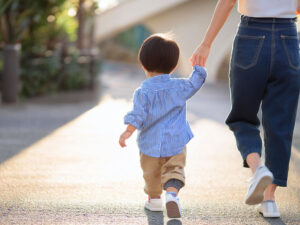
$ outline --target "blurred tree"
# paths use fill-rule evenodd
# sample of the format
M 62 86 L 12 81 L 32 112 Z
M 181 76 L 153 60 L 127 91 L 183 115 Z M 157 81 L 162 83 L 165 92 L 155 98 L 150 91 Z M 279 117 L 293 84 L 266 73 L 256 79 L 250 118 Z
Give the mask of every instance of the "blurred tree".
M 23 38 L 26 33 L 33 34 L 34 27 L 42 21 L 43 22 L 46 16 L 51 13 L 51 10 L 55 7 L 57 7 L 65 2 L 65 0 L 52 0 L 44 1 L 28 0 L 24 1 L 18 0 L 0 0 L 0 39 L 4 45 L 3 47 L 4 65 L 2 81 L 2 98 L 3 102 L 13 103 L 17 101 L 17 99 L 19 88 L 19 76 L 20 64 L 19 60 L 20 44 Z
M 92 48 L 93 44 L 93 19 L 94 13 L 97 8 L 97 1 L 95 0 L 78 0 L 77 13 L 78 28 L 77 31 L 77 48 L 82 51 L 86 49 Z
M 84 0 L 79 0 L 77 11 L 78 26 L 77 33 L 77 48 L 81 50 L 83 47 L 83 39 L 84 17 L 84 10 L 83 6 Z
M 2 86 L 2 98 L 4 102 L 16 102 L 19 88 L 19 71 L 21 71 L 22 90 L 21 94 L 25 96 L 33 96 L 40 93 L 42 94 L 58 90 L 65 85 L 71 75 L 67 74 L 73 73 L 72 80 L 68 88 L 83 86 L 82 78 L 74 73 L 74 68 L 78 67 L 76 64 L 77 59 L 80 55 L 76 48 L 72 47 L 77 38 L 77 34 L 82 33 L 81 37 L 82 48 L 86 48 L 86 43 L 90 42 L 90 26 L 94 12 L 97 8 L 96 0 L 45 0 L 41 1 L 33 0 L 0 0 L 0 46 L 3 50 L 3 69 L 2 82 L 0 77 L 0 86 Z M 83 15 L 82 19 L 78 20 L 76 16 L 79 4 L 81 4 Z M 19 69 L 19 61 L 20 46 L 22 46 L 22 55 L 21 60 L 22 70 Z M 72 63 L 68 62 L 70 57 L 72 58 Z M 77 78 L 81 81 L 80 85 L 76 80 Z M 76 31 L 80 27 L 81 32 Z

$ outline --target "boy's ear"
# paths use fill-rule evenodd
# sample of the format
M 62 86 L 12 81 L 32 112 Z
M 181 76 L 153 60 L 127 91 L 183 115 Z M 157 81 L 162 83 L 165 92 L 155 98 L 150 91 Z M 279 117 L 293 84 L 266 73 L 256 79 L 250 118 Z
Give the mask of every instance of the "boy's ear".
M 142 64 L 142 68 L 145 72 L 146 70 L 146 69 Z

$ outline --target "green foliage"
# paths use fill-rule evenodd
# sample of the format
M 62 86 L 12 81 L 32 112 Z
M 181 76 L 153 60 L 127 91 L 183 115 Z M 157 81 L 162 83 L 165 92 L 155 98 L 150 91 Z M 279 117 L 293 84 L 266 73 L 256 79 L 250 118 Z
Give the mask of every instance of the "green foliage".
M 77 23 L 76 18 L 68 16 L 67 12 L 72 6 L 69 1 L 63 0 L 52 0 L 57 4 L 51 5 L 44 4 L 44 7 L 46 7 L 43 11 L 43 13 L 38 13 L 34 15 L 39 18 L 38 22 L 33 22 L 30 27 L 29 32 L 24 37 L 22 41 L 23 51 L 27 52 L 31 52 L 35 54 L 39 54 L 43 52 L 43 48 L 54 50 L 57 43 L 64 42 L 74 41 L 76 38 Z M 33 45 L 36 48 L 32 49 Z M 42 52 L 37 51 L 42 49 Z
M 86 63 L 79 63 L 78 60 L 79 58 L 75 56 L 70 56 L 72 57 L 66 58 L 68 59 L 66 63 L 64 65 L 62 76 L 62 80 L 61 84 L 59 88 L 62 90 L 81 89 L 86 88 L 88 84 L 89 80 L 89 66 L 88 62 Z
M 58 90 L 57 86 L 59 70 L 60 68 L 60 64 L 57 57 L 53 56 L 42 58 L 37 58 L 26 61 L 23 65 L 21 73 L 21 79 L 22 83 L 21 96 L 26 97 L 36 96 L 57 91 Z
M 41 95 L 62 90 L 80 89 L 88 87 L 89 77 L 89 68 L 88 64 L 80 61 L 79 51 L 74 50 L 70 52 L 59 52 L 62 46 L 68 46 L 77 39 L 77 34 L 78 22 L 76 18 L 68 15 L 68 10 L 72 8 L 77 9 L 80 0 L 0 0 L 0 46 L 7 44 L 21 43 L 22 47 L 21 62 L 21 97 L 28 97 Z M 95 10 L 95 0 L 85 0 L 86 4 L 88 2 L 93 3 L 91 10 Z
M 2 56 L 1 54 L 0 63 L 0 71 L 4 70 L 3 69 L 3 63 Z
M 21 41 L 28 31 L 31 32 L 36 25 L 45 24 L 47 17 L 55 7 L 59 6 L 67 0 L 45 0 L 41 1 L 31 0 L 11 0 L 4 2 L 2 0 L 0 3 L 0 17 L 1 21 L 0 25 L 1 35 L 1 39 L 6 43 L 13 44 Z
M 75 41 L 77 37 L 76 32 L 78 25 L 76 20 L 74 17 L 70 17 L 68 14 L 68 9 L 72 7 L 69 2 L 68 4 L 65 4 L 63 10 L 57 14 L 57 20 L 56 24 L 59 29 L 64 31 L 70 41 Z
M 64 58 L 63 62 L 60 62 L 59 58 L 55 54 L 45 57 L 40 57 L 35 59 L 27 60 L 22 69 L 21 78 L 22 82 L 21 95 L 23 97 L 29 97 L 42 95 L 55 92 L 62 90 L 67 90 L 82 89 L 87 88 L 89 81 L 90 77 L 89 70 L 89 66 L 88 62 L 80 62 L 80 57 L 75 53 L 71 53 L 73 54 Z
M 7 8 L 12 2 L 14 0 L 0 0 L 0 17 L 1 17 Z

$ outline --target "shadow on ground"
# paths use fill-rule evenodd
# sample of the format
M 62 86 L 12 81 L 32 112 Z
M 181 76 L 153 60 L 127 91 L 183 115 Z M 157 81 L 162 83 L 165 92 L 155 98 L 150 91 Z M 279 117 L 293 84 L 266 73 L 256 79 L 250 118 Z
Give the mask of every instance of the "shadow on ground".
M 0 164 L 4 162 L 28 147 L 37 142 L 55 130 L 76 118 L 83 113 L 97 105 L 99 98 L 99 90 L 95 91 L 85 91 L 71 92 L 42 97 L 35 98 L 13 105 L 0 105 Z
M 145 209 L 144 210 L 144 211 L 147 217 L 148 223 L 148 225 L 163 225 L 164 223 L 164 216 L 163 212 L 153 212 L 149 210 Z
M 146 209 L 144 209 L 144 211 L 147 217 L 148 225 L 164 225 L 164 216 L 163 212 L 156 212 L 150 211 Z M 180 220 L 176 219 L 169 219 L 166 224 L 169 225 L 182 225 L 182 222 Z
M 285 223 L 279 218 L 264 218 L 265 221 L 271 225 L 284 225 L 287 223 Z

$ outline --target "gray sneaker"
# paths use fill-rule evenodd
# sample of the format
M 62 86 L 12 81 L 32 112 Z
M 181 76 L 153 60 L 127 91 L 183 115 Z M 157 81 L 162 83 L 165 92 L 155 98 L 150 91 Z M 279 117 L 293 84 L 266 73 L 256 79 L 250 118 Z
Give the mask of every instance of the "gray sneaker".
M 269 218 L 276 218 L 280 217 L 280 213 L 275 202 L 276 201 L 268 200 L 266 201 L 264 201 L 260 204 L 257 207 L 258 212 L 262 214 L 264 217 Z
M 266 166 L 259 166 L 256 170 L 254 175 L 250 182 L 248 192 L 245 198 L 245 203 L 249 205 L 253 205 L 258 204 L 262 202 L 264 198 L 264 192 L 268 185 L 272 183 L 273 179 L 273 175 L 270 171 Z

